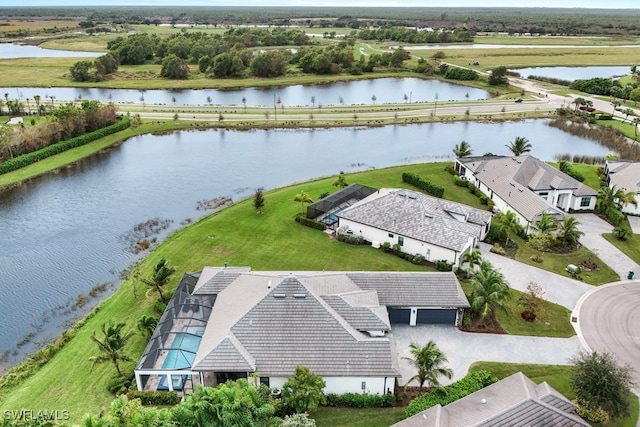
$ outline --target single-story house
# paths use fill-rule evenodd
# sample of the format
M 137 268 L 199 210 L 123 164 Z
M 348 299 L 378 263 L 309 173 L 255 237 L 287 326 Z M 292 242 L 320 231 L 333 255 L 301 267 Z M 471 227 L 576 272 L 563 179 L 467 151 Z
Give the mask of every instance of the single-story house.
M 351 206 L 337 213 L 339 227 L 344 227 L 354 234 L 360 235 L 375 246 L 388 242 L 392 245 L 398 244 L 405 253 L 424 256 L 426 260 L 433 262 L 445 260 L 454 265 L 459 266 L 462 254 L 473 249 L 486 235 L 489 230 L 492 214 L 485 210 L 478 209 L 462 204 L 434 197 L 418 192 L 405 189 L 397 189 L 383 188 Z
M 575 405 L 569 400 L 546 383 L 536 384 L 522 373 L 518 372 L 498 382 L 445 406 L 437 405 L 393 425 L 394 427 L 462 427 L 499 426 L 516 426 L 539 427 L 557 426 L 570 427 L 586 427 L 590 425 L 577 414 Z
M 252 272 L 249 267 L 230 268 L 205 267 L 202 272 L 185 274 L 160 321 L 135 371 L 138 390 L 191 390 L 195 383 L 214 386 L 229 379 L 248 378 L 257 374 L 261 382 L 273 388 L 280 388 L 300 364 L 307 367 L 326 380 L 325 393 L 363 393 L 382 394 L 395 389 L 396 378 L 400 377 L 394 338 L 390 332 L 393 324 L 402 323 L 413 325 L 427 323 L 456 324 L 461 321 L 464 308 L 470 307 L 454 273 L 383 272 Z
M 544 211 L 559 220 L 563 218 L 565 212 L 592 211 L 595 207 L 597 192 L 573 178 L 538 159 L 528 155 L 521 156 L 474 156 L 455 159 L 455 168 L 460 177 L 471 182 L 493 201 L 496 210 L 503 212 L 511 211 L 515 213 L 521 226 L 528 232 L 535 229 L 535 222 L 539 221 Z
M 613 186 L 625 192 L 635 192 L 638 206 L 631 204 L 626 204 L 621 207 L 622 212 L 634 215 L 640 215 L 640 163 L 628 161 L 606 161 L 604 169 L 607 182 L 609 186 Z

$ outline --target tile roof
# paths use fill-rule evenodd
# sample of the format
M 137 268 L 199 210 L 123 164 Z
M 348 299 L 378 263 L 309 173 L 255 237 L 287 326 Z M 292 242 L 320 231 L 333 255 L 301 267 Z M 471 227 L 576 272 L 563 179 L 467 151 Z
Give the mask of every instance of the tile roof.
M 618 188 L 626 192 L 632 191 L 635 192 L 640 192 L 640 163 L 636 162 L 624 162 L 607 162 L 609 173 L 610 184 L 614 185 Z
M 491 213 L 458 203 L 452 202 L 409 190 L 401 189 L 383 189 L 337 214 L 337 217 L 363 224 L 393 233 L 460 252 L 467 248 L 471 237 L 480 237 L 484 227 L 491 220 Z M 466 217 L 466 222 L 456 219 L 455 214 Z
M 575 413 L 575 406 L 566 398 L 545 383 L 537 385 L 523 374 L 519 372 L 496 383 L 443 407 L 438 405 L 395 424 L 396 427 L 476 427 L 480 426 L 503 427 L 523 426 L 530 427 L 545 427 L 550 426 L 573 427 L 586 427 L 590 425 Z
M 378 304 L 372 307 L 354 305 L 350 303 L 341 295 L 326 295 L 321 298 L 352 326 L 357 330 L 362 331 L 388 331 L 391 329 L 386 309 Z

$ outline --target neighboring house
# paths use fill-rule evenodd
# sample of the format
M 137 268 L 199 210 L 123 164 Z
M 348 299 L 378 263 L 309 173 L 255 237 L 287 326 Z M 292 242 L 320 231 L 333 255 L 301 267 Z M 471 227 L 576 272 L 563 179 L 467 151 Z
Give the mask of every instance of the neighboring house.
M 621 209 L 624 213 L 635 215 L 640 215 L 640 163 L 627 161 L 606 161 L 604 169 L 605 174 L 608 185 L 613 186 L 625 192 L 635 192 L 638 202 L 638 206 L 627 204 L 623 205 Z
M 594 211 L 598 192 L 533 156 L 524 155 L 515 157 L 506 156 L 468 157 L 456 159 L 455 169 L 462 178 L 471 182 L 493 201 L 495 208 L 502 212 L 513 211 L 527 233 L 535 229 L 535 222 L 539 221 L 542 213 L 546 212 L 558 219 L 562 219 L 565 212 Z
M 426 195 L 419 192 L 403 189 L 394 189 L 384 188 L 336 214 L 339 220 L 339 227 L 346 227 L 351 233 L 360 235 L 375 246 L 388 242 L 392 245 L 398 244 L 403 252 L 415 255 L 419 254 L 429 261 L 445 260 L 459 267 L 461 256 L 464 252 L 473 250 L 478 243 L 485 238 L 490 226 L 492 213 L 462 204 Z
M 509 426 L 544 427 L 554 426 L 573 427 L 586 427 L 590 425 L 576 414 L 575 405 L 545 382 L 537 385 L 522 373 L 518 372 L 498 382 L 445 406 L 437 405 L 393 425 L 395 427 L 452 427 Z
M 426 323 L 455 324 L 462 320 L 463 308 L 470 307 L 454 273 L 374 272 L 251 272 L 250 268 L 220 268 L 206 267 L 201 273 L 185 274 L 134 372 L 138 390 L 192 390 L 195 383 L 213 386 L 230 379 L 249 378 L 255 374 L 261 382 L 271 387 L 281 388 L 285 381 L 294 375 L 296 365 L 307 366 L 326 381 L 325 393 L 362 393 L 383 394 L 395 389 L 396 378 L 400 377 L 394 338 L 390 333 L 393 323 L 415 324 Z

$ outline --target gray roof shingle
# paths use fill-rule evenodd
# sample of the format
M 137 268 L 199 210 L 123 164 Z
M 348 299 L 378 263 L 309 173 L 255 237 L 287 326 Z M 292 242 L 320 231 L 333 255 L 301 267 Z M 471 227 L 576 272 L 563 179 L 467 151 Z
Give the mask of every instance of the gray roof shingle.
M 610 184 L 614 185 L 618 188 L 626 192 L 632 191 L 633 192 L 640 192 L 640 163 L 636 162 L 618 161 L 620 162 L 607 162 L 609 173 Z
M 491 213 L 465 205 L 433 197 L 414 191 L 402 189 L 382 189 L 377 193 L 372 195 L 337 214 L 338 217 L 428 243 L 460 252 L 467 248 L 471 237 L 480 238 L 484 227 L 491 220 Z M 453 214 L 466 216 L 466 222 L 457 219 Z

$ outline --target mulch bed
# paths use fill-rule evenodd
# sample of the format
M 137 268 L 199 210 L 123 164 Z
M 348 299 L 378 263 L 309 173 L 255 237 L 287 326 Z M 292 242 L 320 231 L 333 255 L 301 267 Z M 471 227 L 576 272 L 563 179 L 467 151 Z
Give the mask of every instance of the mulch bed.
M 480 318 L 472 318 L 471 326 L 467 327 L 460 326 L 459 329 L 466 332 L 480 333 L 501 334 L 508 334 L 498 323 L 483 325 Z

